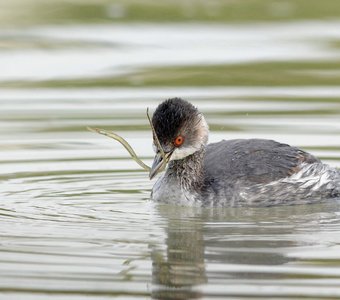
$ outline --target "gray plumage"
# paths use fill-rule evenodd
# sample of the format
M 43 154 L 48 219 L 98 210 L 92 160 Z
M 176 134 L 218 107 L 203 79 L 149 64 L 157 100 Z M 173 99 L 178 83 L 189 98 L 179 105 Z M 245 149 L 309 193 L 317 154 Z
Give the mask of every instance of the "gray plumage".
M 269 140 L 259 139 L 250 139 L 224 140 L 220 142 L 206 145 L 208 137 L 208 127 L 202 114 L 191 104 L 179 98 L 167 100 L 160 104 L 153 115 L 152 122 L 163 149 L 169 156 L 168 167 L 165 173 L 155 184 L 152 193 L 152 198 L 158 201 L 189 205 L 222 206 L 265 206 L 310 203 L 333 197 L 340 197 L 340 171 L 323 164 L 319 159 L 308 153 L 295 147 Z M 185 139 L 183 145 L 179 146 L 174 145 L 174 140 L 177 136 L 181 136 Z

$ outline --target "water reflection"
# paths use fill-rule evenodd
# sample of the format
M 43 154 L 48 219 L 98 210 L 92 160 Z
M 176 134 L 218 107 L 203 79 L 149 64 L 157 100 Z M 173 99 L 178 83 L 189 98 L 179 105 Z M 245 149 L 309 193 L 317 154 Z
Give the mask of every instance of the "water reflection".
M 197 210 L 188 208 L 178 209 L 171 206 L 163 205 L 159 205 L 159 214 L 167 220 L 166 235 L 166 254 L 164 255 L 159 251 L 155 250 L 152 254 L 152 260 L 153 264 L 152 273 L 152 281 L 153 285 L 152 296 L 155 299 L 197 299 L 202 297 L 201 293 L 195 289 L 196 286 L 207 282 L 205 263 L 205 250 L 203 230 L 203 223 L 200 219 L 196 219 L 197 215 Z
M 340 201 L 330 201 L 319 205 L 295 206 L 283 208 L 250 208 L 246 209 L 232 208 L 215 210 L 198 208 L 177 208 L 167 205 L 161 205 L 157 206 L 158 213 L 167 221 L 165 250 L 153 249 L 152 254 L 152 280 L 153 284 L 152 295 L 153 299 L 198 299 L 209 296 L 213 297 L 219 295 L 228 296 L 246 296 L 247 290 L 240 289 L 237 293 L 234 288 L 235 284 L 245 286 L 262 282 L 261 287 L 272 286 L 273 296 L 278 292 L 275 287 L 281 286 L 280 296 L 288 296 L 293 279 L 300 281 L 301 291 L 307 291 L 308 279 L 312 277 L 316 283 L 324 277 L 319 272 L 323 267 L 313 267 L 313 262 L 307 261 L 298 256 L 293 257 L 290 253 L 302 251 L 306 248 L 312 248 L 328 241 L 316 238 L 324 235 L 329 228 L 319 225 L 330 222 L 340 224 L 338 212 L 340 208 Z M 260 287 L 252 292 L 254 297 L 263 295 Z M 215 290 L 202 288 L 208 283 L 214 283 Z M 306 266 L 301 272 L 296 273 L 296 267 L 302 264 Z M 311 239 L 308 232 L 313 232 L 314 238 Z M 339 266 L 337 258 L 332 263 Z M 321 287 L 320 293 L 324 292 Z M 283 280 L 287 283 L 282 284 Z

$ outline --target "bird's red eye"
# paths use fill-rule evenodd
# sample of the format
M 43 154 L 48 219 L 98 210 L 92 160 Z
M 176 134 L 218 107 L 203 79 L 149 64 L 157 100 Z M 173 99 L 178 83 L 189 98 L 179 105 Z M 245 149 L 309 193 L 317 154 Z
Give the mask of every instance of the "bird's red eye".
M 174 141 L 174 145 L 177 147 L 181 146 L 182 145 L 184 141 L 184 137 L 180 135 L 176 137 Z

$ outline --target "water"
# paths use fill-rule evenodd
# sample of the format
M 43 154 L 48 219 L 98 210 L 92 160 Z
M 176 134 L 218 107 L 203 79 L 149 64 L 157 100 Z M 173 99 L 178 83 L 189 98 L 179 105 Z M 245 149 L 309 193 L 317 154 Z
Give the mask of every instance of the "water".
M 145 113 L 147 106 L 152 110 L 166 97 L 180 96 L 193 102 L 204 113 L 211 128 L 210 143 L 225 138 L 268 138 L 302 147 L 334 166 L 340 167 L 340 89 L 332 82 L 340 75 L 330 67 L 337 64 L 340 51 L 330 43 L 340 38 L 339 22 L 333 21 L 263 25 L 187 25 L 178 36 L 179 25 L 80 25 L 36 26 L 21 30 L 1 30 L 0 35 L 7 46 L 0 50 L 1 79 L 0 108 L 0 299 L 7 299 L 219 299 L 272 298 L 281 299 L 302 297 L 313 299 L 340 298 L 340 201 L 332 201 L 321 204 L 289 207 L 208 209 L 188 208 L 156 204 L 148 199 L 153 183 L 117 142 L 87 131 L 86 126 L 96 126 L 114 130 L 126 138 L 146 163 L 151 164 L 152 158 L 151 135 Z M 211 82 L 202 86 L 194 86 L 187 77 L 173 86 L 151 86 L 150 77 L 168 78 L 171 68 L 196 66 L 209 67 L 213 64 L 229 64 L 238 69 L 239 64 L 264 63 L 269 60 L 291 63 L 306 61 L 307 67 L 299 71 L 320 80 L 320 86 L 298 76 L 294 70 L 283 72 L 278 81 L 292 77 L 297 81 L 293 84 L 251 86 L 219 86 Z M 315 59 L 321 61 L 323 67 L 313 68 Z M 108 86 L 105 80 L 113 80 L 113 86 Z M 117 75 L 126 77 L 120 84 Z

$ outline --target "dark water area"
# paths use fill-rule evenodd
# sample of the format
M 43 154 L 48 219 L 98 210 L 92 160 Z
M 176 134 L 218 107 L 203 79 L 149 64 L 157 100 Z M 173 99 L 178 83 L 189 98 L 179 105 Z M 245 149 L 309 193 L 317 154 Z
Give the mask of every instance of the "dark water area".
M 173 21 L 147 18 L 136 2 L 129 0 L 130 6 L 108 1 L 86 1 L 89 9 L 75 1 L 61 1 L 55 11 L 43 1 L 1 3 L 0 56 L 0 258 L 0 299 L 246 299 L 250 298 L 291 299 L 340 299 L 340 199 L 319 204 L 264 208 L 193 208 L 153 203 L 149 198 L 153 183 L 120 145 L 114 141 L 87 131 L 86 126 L 99 127 L 115 131 L 127 139 L 141 158 L 150 165 L 153 156 L 151 134 L 146 116 L 146 107 L 153 111 L 161 100 L 171 97 L 181 97 L 192 102 L 203 112 L 210 127 L 210 142 L 236 138 L 268 138 L 300 147 L 314 154 L 330 165 L 340 168 L 340 43 L 340 26 L 338 8 L 327 1 L 308 10 L 305 1 L 261 1 L 248 2 L 257 11 L 245 21 L 247 14 L 243 4 L 232 8 L 238 11 L 239 19 L 223 9 L 197 7 L 194 14 L 189 2 L 179 10 L 168 1 L 163 4 L 173 15 Z M 72 19 L 60 13 L 80 11 Z M 12 8 L 20 4 L 22 16 Z M 144 8 L 151 8 L 150 1 L 145 1 Z

